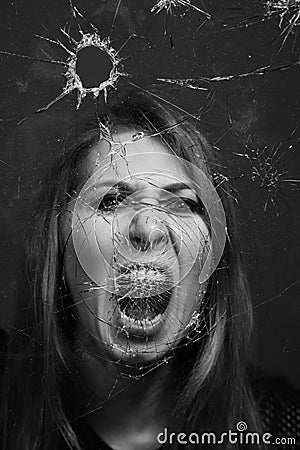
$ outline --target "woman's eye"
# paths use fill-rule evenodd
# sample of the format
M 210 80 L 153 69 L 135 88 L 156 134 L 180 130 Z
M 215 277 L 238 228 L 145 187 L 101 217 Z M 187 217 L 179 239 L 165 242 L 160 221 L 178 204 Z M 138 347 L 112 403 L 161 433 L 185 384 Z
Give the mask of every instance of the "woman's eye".
M 114 193 L 116 194 L 108 194 L 103 197 L 97 207 L 98 211 L 104 213 L 114 212 L 116 209 L 124 199 L 124 197 L 118 193 Z
M 200 200 L 194 200 L 190 198 L 184 197 L 180 197 L 168 203 L 168 209 L 172 211 L 173 212 L 186 213 L 190 212 L 199 214 L 203 214 L 204 210 L 204 206 Z

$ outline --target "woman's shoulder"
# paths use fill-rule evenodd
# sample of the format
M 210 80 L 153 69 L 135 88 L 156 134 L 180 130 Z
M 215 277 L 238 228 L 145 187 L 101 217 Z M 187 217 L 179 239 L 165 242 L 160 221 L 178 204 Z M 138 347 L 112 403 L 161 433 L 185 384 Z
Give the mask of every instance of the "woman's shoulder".
M 284 378 L 264 373 L 256 369 L 252 369 L 249 375 L 249 378 L 255 399 L 258 405 L 263 424 L 263 428 L 266 433 L 271 433 L 274 441 L 278 446 L 278 448 L 287 449 L 299 448 L 300 442 L 300 391 L 291 386 Z

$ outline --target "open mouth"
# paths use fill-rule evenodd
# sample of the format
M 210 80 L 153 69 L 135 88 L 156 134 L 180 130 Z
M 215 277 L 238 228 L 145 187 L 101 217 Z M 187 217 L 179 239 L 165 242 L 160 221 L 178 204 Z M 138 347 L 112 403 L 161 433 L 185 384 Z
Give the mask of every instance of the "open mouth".
M 149 320 L 149 321 L 153 320 L 158 316 L 163 314 L 167 308 L 168 305 L 171 298 L 171 290 L 152 296 L 140 298 L 136 298 L 126 297 L 117 298 L 119 308 L 122 314 L 134 320 L 138 321 Z
M 120 315 L 122 326 L 126 328 L 130 332 L 134 332 L 138 334 L 144 333 L 148 334 L 158 329 L 158 327 L 162 324 L 164 316 L 170 302 L 172 295 L 172 290 L 168 290 L 166 291 L 152 296 L 144 297 L 133 297 L 125 296 L 116 298 Z
M 140 335 L 148 335 L 157 330 L 163 323 L 167 308 L 172 298 L 173 286 L 173 277 L 168 268 L 160 264 L 142 263 L 135 263 L 128 266 L 122 267 L 118 270 L 117 275 L 115 280 L 116 284 L 115 297 L 117 303 L 119 320 L 121 327 L 129 333 L 134 333 Z

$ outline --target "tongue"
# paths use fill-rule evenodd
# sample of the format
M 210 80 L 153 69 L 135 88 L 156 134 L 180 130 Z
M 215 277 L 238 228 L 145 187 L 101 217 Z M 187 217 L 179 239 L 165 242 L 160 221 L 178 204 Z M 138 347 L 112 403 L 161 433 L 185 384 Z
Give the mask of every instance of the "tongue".
M 171 291 L 169 290 L 164 292 L 157 295 L 147 297 L 139 298 L 134 297 L 134 298 L 126 296 L 127 297 L 118 297 L 117 299 L 120 309 L 126 316 L 135 320 L 152 320 L 160 314 L 164 313 L 169 303 L 171 296 Z

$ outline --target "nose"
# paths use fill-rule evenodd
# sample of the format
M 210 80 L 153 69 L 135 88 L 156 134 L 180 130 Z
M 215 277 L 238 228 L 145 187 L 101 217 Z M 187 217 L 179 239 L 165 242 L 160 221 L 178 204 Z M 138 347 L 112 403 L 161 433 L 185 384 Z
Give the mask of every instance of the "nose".
M 139 212 L 133 217 L 129 227 L 129 240 L 133 247 L 139 251 L 156 250 L 166 245 L 168 241 L 168 231 L 163 221 L 159 216 L 158 212 L 155 207 L 151 207 Z

